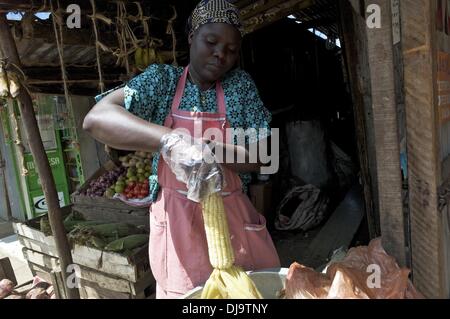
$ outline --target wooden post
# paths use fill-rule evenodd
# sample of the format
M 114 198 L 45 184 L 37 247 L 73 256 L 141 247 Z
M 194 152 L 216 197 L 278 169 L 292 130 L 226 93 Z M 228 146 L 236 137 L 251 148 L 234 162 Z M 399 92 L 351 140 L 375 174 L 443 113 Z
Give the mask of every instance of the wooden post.
M 67 282 L 67 275 L 66 270 L 68 265 L 72 264 L 72 258 L 68 241 L 66 235 L 55 184 L 46 153 L 41 138 L 33 106 L 32 100 L 27 90 L 22 86 L 18 98 L 26 135 L 28 139 L 30 148 L 40 179 L 48 209 L 49 220 L 53 235 L 55 239 L 57 251 L 60 261 L 61 269 L 65 282 Z M 16 65 L 20 67 L 20 61 L 16 46 L 8 25 L 5 14 L 3 12 L 0 16 L 0 48 L 8 62 Z M 75 288 L 71 289 L 67 288 L 68 299 L 79 299 L 79 290 Z
M 383 245 L 386 251 L 395 258 L 401 266 L 407 265 L 405 246 L 405 231 L 402 198 L 402 182 L 400 160 L 400 154 L 395 86 L 392 26 L 391 0 L 371 0 L 366 1 L 366 5 L 371 4 L 380 6 L 381 28 L 367 28 L 367 36 L 372 98 L 374 122 L 376 153 L 380 223 Z
M 438 209 L 438 196 L 437 191 L 440 183 L 441 171 L 438 125 L 437 76 L 436 9 L 437 1 L 421 0 L 401 0 L 400 5 L 402 28 L 402 38 L 404 69 L 404 82 L 406 113 L 408 160 L 409 189 L 411 232 L 413 278 L 415 286 L 426 296 L 432 298 L 449 298 L 449 292 L 450 284 L 448 278 L 449 270 L 446 266 L 445 258 L 448 245 L 445 241 L 445 230 L 448 226 Z
M 379 237 L 381 233 L 379 224 L 377 186 L 376 174 L 375 145 L 373 130 L 373 122 L 372 113 L 370 76 L 368 68 L 363 66 L 368 65 L 366 27 L 366 23 L 364 18 L 361 14 L 358 0 L 341 0 L 338 2 L 340 13 L 343 41 L 344 56 L 352 95 L 358 151 L 365 203 L 366 213 L 370 238 L 374 238 Z

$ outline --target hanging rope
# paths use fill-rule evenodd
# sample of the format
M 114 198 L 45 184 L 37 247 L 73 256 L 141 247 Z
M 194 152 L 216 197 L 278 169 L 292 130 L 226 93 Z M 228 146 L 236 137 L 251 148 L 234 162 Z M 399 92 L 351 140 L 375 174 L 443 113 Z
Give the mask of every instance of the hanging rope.
M 16 139 L 14 141 L 19 151 L 19 155 L 18 156 L 21 163 L 21 171 L 22 169 L 21 175 L 24 176 L 28 176 L 29 172 L 27 168 L 26 169 L 25 154 L 25 148 L 21 139 L 21 133 L 18 119 L 17 118 L 14 110 L 14 106 L 13 104 L 11 115 L 12 123 L 14 127 Z
M 97 23 L 96 10 L 95 2 L 94 0 L 90 0 L 91 5 L 92 7 L 93 13 L 91 17 L 93 24 L 94 31 L 96 43 L 95 48 L 96 46 L 96 52 L 97 68 L 99 76 L 99 84 L 101 93 L 105 92 L 105 85 L 103 80 L 103 76 L 101 68 L 100 53 L 99 49 L 100 47 L 99 43 L 99 39 L 97 27 Z
M 175 31 L 173 27 L 173 22 L 176 20 L 177 16 L 177 12 L 174 6 L 172 6 L 173 12 L 174 10 L 174 14 L 172 17 L 168 22 L 166 33 L 172 35 L 172 45 L 173 63 L 171 63 L 175 66 L 178 66 L 176 54 L 176 45 L 177 43 Z
M 150 35 L 148 21 L 151 18 L 144 16 L 141 4 L 137 1 L 133 3 L 135 3 L 138 9 L 138 21 L 141 21 L 143 29 L 145 36 L 144 40 L 147 44 L 150 39 Z
M 122 42 L 122 47 L 123 51 L 121 52 L 123 61 L 122 66 L 124 63 L 128 76 L 130 73 L 130 68 L 128 58 L 127 35 L 127 34 L 131 29 L 128 24 L 127 19 L 126 6 L 124 2 L 118 0 L 117 4 L 119 7 L 119 11 L 118 20 L 120 23 L 120 38 Z M 131 36 L 129 36 L 133 43 L 133 47 L 136 48 L 138 47 L 136 36 L 135 38 L 133 33 Z
M 58 53 L 59 57 L 62 76 L 64 92 L 66 103 L 69 108 L 71 107 L 71 101 L 69 97 L 68 79 L 65 65 L 64 60 L 63 28 L 62 27 L 63 23 L 63 19 L 61 13 L 60 7 L 59 0 L 57 0 L 58 12 L 55 11 L 53 5 L 52 1 L 50 0 L 50 5 L 52 17 L 53 26 L 54 30 Z

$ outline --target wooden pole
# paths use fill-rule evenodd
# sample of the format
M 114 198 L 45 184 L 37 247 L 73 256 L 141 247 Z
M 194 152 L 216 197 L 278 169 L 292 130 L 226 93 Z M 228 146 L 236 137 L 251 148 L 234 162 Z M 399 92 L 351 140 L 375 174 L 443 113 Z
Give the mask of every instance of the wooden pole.
M 405 246 L 405 228 L 402 197 L 402 184 L 398 125 L 395 84 L 391 4 L 390 0 L 373 0 L 365 2 L 380 6 L 381 28 L 367 28 L 367 38 L 372 97 L 376 154 L 376 161 L 378 184 L 378 191 L 380 222 L 383 246 L 389 254 L 396 258 L 399 265 L 403 266 L 407 265 Z
M 378 211 L 376 206 L 377 202 L 377 194 L 375 149 L 373 131 L 373 119 L 370 117 L 372 113 L 371 94 L 371 86 L 369 72 L 368 68 L 360 67 L 368 64 L 367 46 L 366 23 L 365 19 L 360 15 L 358 0 L 340 0 L 338 3 L 340 13 L 343 42 L 344 57 L 350 84 L 351 94 L 352 94 L 358 152 L 364 194 L 367 219 L 370 238 L 375 238 L 381 235 Z
M 2 185 L 4 189 L 4 195 L 2 199 L 4 200 L 6 208 L 6 211 L 7 221 L 12 221 L 12 217 L 13 219 L 10 203 L 7 186 L 6 177 L 6 169 L 5 171 L 6 162 L 2 155 L 1 148 L 0 151 L 0 177 Z
M 67 275 L 66 270 L 68 266 L 72 264 L 72 258 L 69 243 L 66 235 L 64 226 L 56 188 L 51 170 L 40 134 L 33 106 L 32 100 L 27 90 L 22 85 L 18 97 L 20 110 L 26 134 L 29 142 L 29 146 L 32 154 L 41 183 L 48 209 L 49 220 L 52 232 L 55 239 L 56 247 L 60 261 L 61 270 L 65 281 L 67 284 Z M 8 25 L 5 14 L 0 14 L 0 48 L 8 62 L 16 65 L 21 66 L 19 57 L 16 46 Z M 79 299 L 79 293 L 77 288 L 70 288 L 66 286 L 67 295 L 69 299 Z

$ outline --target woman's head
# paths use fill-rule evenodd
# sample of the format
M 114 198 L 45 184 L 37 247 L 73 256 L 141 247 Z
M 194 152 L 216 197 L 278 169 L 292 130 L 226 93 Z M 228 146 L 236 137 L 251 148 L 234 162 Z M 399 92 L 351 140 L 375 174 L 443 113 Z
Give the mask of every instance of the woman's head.
M 226 0 L 203 0 L 197 6 L 189 19 L 189 29 L 190 61 L 191 69 L 201 82 L 214 82 L 218 80 L 236 64 L 239 54 L 242 36 L 242 29 L 238 9 Z

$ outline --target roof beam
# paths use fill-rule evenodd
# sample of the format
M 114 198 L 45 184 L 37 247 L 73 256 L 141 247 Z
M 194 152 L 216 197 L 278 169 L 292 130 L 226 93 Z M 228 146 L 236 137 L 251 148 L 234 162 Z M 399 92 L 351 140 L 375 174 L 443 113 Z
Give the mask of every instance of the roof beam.
M 297 12 L 315 4 L 315 0 L 293 0 L 285 1 L 273 0 L 267 3 L 263 2 L 259 2 L 257 6 L 251 5 L 241 11 L 245 14 L 243 15 L 250 18 L 244 19 L 244 28 L 246 33 L 251 33 L 257 30 L 273 23 L 293 13 Z M 245 10 L 249 8 L 252 10 Z

